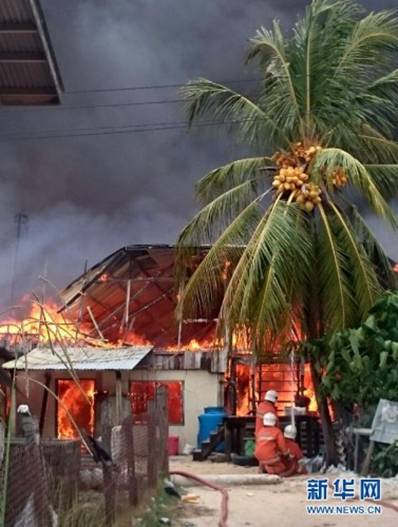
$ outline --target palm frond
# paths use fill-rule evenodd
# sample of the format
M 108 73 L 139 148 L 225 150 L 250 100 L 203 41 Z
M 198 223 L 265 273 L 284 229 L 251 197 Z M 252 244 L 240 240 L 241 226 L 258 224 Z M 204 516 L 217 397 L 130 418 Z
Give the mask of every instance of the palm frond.
M 398 68 L 377 79 L 369 84 L 366 90 L 361 97 L 365 100 L 364 101 L 372 106 L 376 106 L 379 111 L 388 111 L 393 110 L 394 112 L 398 102 Z
M 217 197 L 221 194 L 250 179 L 252 180 L 254 186 L 257 182 L 261 187 L 261 182 L 268 180 L 268 174 L 273 172 L 264 169 L 272 168 L 273 163 L 271 158 L 263 157 L 248 158 L 237 160 L 215 169 L 210 172 L 199 181 L 196 188 L 197 195 L 202 203 L 207 203 Z
M 365 159 L 372 159 L 368 162 L 377 163 L 398 163 L 398 143 L 395 141 L 386 137 L 382 134 L 376 132 L 370 125 L 366 126 L 364 131 L 358 135 L 358 139 L 362 144 L 361 153 Z
M 371 64 L 377 70 L 378 67 L 386 63 L 386 59 L 391 57 L 391 53 L 397 51 L 398 47 L 398 20 L 395 16 L 394 11 L 380 11 L 370 13 L 359 21 L 353 31 L 351 37 L 347 42 L 346 47 L 336 70 L 336 75 L 343 74 L 363 74 Z
M 262 71 L 265 76 L 270 75 L 271 81 L 267 87 L 266 101 L 274 116 L 279 113 L 283 116 L 284 120 L 288 120 L 291 128 L 295 128 L 302 120 L 300 107 L 290 70 L 290 66 L 286 53 L 286 46 L 279 22 L 273 21 L 273 30 L 271 30 L 261 27 L 250 41 L 250 48 L 247 57 L 247 62 L 258 59 Z M 279 101 L 284 104 L 279 105 L 277 95 L 279 95 Z
M 397 221 L 392 210 L 386 202 L 366 168 L 360 161 L 344 150 L 336 148 L 327 148 L 320 151 L 314 159 L 312 168 L 315 174 L 317 174 L 320 179 L 323 173 L 329 178 L 333 171 L 341 167 L 346 173 L 351 184 L 358 189 L 368 202 L 376 214 L 388 220 L 393 226 L 397 226 Z
M 352 297 L 348 278 L 349 274 L 349 265 L 346 257 L 339 246 L 330 219 L 327 215 L 322 205 L 319 205 L 319 209 L 321 220 L 319 240 L 320 255 L 318 272 L 319 276 L 320 292 L 322 299 L 323 317 L 326 322 L 326 331 L 331 332 L 343 329 L 349 326 L 351 321 L 353 305 Z
M 352 287 L 354 291 L 353 297 L 359 309 L 359 316 L 363 318 L 375 302 L 382 289 L 378 281 L 374 266 L 372 262 L 361 244 L 355 236 L 352 226 L 344 217 L 343 214 L 333 202 L 329 199 L 328 204 L 332 210 L 341 228 L 340 237 L 340 244 L 343 248 L 350 262 L 350 266 L 352 278 Z
M 363 247 L 369 258 L 373 263 L 381 280 L 382 284 L 385 289 L 396 289 L 396 279 L 392 270 L 391 262 L 389 260 L 383 247 L 382 247 L 367 223 L 358 210 L 356 206 L 351 206 L 352 224 L 353 232 Z
M 258 142 L 263 142 L 266 136 L 271 143 L 274 140 L 285 141 L 287 144 L 287 138 L 282 135 L 276 123 L 253 101 L 249 98 L 225 86 L 206 79 L 201 78 L 197 80 L 189 83 L 181 89 L 181 93 L 186 100 L 186 108 L 190 125 L 196 119 L 208 114 L 213 119 L 232 124 L 237 124 L 237 130 L 240 137 L 252 144 Z
M 394 198 L 398 195 L 398 164 L 366 164 L 365 167 L 375 184 L 381 194 L 384 198 L 388 200 Z
M 222 270 L 226 261 L 234 261 L 254 232 L 260 220 L 260 213 L 257 201 L 253 201 L 244 209 L 235 218 L 225 229 L 209 250 L 184 287 L 179 302 L 177 309 L 178 316 L 186 315 L 211 314 L 220 299 L 224 286 L 222 275 Z M 186 264 L 186 249 L 198 247 L 195 243 L 196 236 L 201 236 L 198 232 L 188 226 L 181 234 L 177 244 L 177 266 L 180 276 L 184 274 L 183 269 Z
M 309 270 L 310 247 L 307 234 L 308 229 L 300 228 L 306 218 L 296 204 L 290 205 L 277 200 L 268 209 L 247 245 L 234 271 L 225 293 L 220 315 L 224 323 L 232 327 L 237 324 L 245 324 L 250 326 L 253 334 L 260 342 L 268 330 L 275 334 L 284 330 L 292 323 L 290 315 L 292 305 L 294 288 L 291 287 L 292 280 L 305 282 Z
M 263 194 L 258 194 L 257 189 L 257 180 L 249 179 L 218 196 L 200 210 L 183 230 L 179 236 L 178 245 L 181 247 L 196 247 L 213 243 L 224 231 L 238 214 L 253 202 L 258 203 L 261 197 L 265 197 L 272 189 L 264 190 Z

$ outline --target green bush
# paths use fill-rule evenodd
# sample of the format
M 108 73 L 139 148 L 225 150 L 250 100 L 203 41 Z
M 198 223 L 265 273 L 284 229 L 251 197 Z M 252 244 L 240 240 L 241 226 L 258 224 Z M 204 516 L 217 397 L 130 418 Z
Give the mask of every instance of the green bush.
M 382 477 L 394 477 L 398 472 L 398 440 L 395 443 L 386 447 L 385 445 L 377 444 L 375 448 L 375 453 L 372 460 L 371 468 L 371 472 L 378 475 Z
M 369 313 L 367 320 L 358 328 L 337 333 L 330 339 L 327 345 L 328 350 L 323 379 L 323 390 L 332 400 L 340 402 L 346 406 L 350 406 L 357 402 L 364 410 L 376 404 L 380 398 L 398 400 L 398 293 L 387 293 L 381 297 Z
M 323 392 L 341 407 L 352 412 L 355 404 L 359 407 L 356 416 L 356 427 L 370 427 L 380 398 L 398 401 L 398 293 L 387 293 L 382 296 L 369 313 L 368 319 L 358 328 L 336 333 L 327 344 L 327 349 L 322 386 Z M 376 475 L 384 477 L 392 477 L 398 474 L 398 442 L 392 445 L 376 444 L 371 466 L 371 472 Z

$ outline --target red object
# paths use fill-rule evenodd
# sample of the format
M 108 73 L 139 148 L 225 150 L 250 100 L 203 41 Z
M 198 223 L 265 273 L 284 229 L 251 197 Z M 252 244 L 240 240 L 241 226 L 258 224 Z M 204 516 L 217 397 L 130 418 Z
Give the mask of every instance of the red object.
M 166 386 L 168 391 L 168 408 L 169 424 L 174 425 L 178 425 L 183 424 L 184 420 L 183 397 L 183 382 L 179 381 L 132 381 L 130 384 L 130 390 L 132 410 L 135 422 L 141 422 L 144 418 L 147 411 L 148 401 L 153 399 L 157 389 L 161 386 Z
M 179 437 L 177 436 L 169 436 L 168 439 L 168 453 L 170 456 L 174 456 L 178 455 L 179 451 Z
M 269 401 L 264 401 L 258 404 L 256 415 L 256 427 L 255 431 L 257 436 L 258 431 L 264 426 L 263 423 L 263 418 L 266 413 L 272 413 L 277 416 L 277 409 L 275 404 Z M 278 425 L 278 420 L 277 423 Z

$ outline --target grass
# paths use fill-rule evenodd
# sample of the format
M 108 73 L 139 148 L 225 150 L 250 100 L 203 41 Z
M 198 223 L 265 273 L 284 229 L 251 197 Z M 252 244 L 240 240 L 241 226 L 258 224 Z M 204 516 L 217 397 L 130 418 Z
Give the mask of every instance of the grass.
M 168 518 L 171 520 L 175 515 L 175 511 L 177 503 L 177 499 L 167 494 L 162 489 L 158 491 L 155 497 L 152 497 L 144 513 L 136 523 L 141 527 L 157 527 L 165 524 L 161 522 L 161 518 Z

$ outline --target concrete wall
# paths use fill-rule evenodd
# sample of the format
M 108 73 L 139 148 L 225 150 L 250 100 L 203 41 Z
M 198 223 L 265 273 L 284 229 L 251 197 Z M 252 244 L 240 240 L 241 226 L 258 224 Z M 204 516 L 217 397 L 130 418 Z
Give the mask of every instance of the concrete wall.
M 183 381 L 184 425 L 170 426 L 169 435 L 179 436 L 180 450 L 187 443 L 196 447 L 198 428 L 198 416 L 202 413 L 204 408 L 208 406 L 216 406 L 223 405 L 223 389 L 219 382 L 223 379 L 223 375 L 217 374 L 212 374 L 202 370 L 154 370 L 150 371 L 140 370 L 135 370 L 130 373 L 130 380 L 158 380 Z
M 162 380 L 179 381 L 183 383 L 183 398 L 184 424 L 180 425 L 170 426 L 169 435 L 179 436 L 180 450 L 187 443 L 196 447 L 196 438 L 198 430 L 198 417 L 206 406 L 218 406 L 223 405 L 223 388 L 220 382 L 223 378 L 223 374 L 213 374 L 203 370 L 136 370 L 122 373 L 122 388 L 123 394 L 129 394 L 129 380 L 153 381 Z M 91 372 L 78 372 L 80 379 L 95 379 L 97 391 L 107 390 L 110 396 L 115 395 L 115 372 Z M 18 404 L 28 402 L 32 413 L 39 420 L 43 397 L 43 389 L 35 383 L 29 382 L 28 399 L 18 394 Z M 43 437 L 56 437 L 56 400 L 49 394 L 47 402 L 46 420 L 43 430 Z M 68 378 L 67 372 L 53 372 L 51 376 L 50 389 L 56 392 L 56 378 Z M 26 394 L 27 384 L 22 371 L 18 375 L 18 388 Z M 30 372 L 31 377 L 45 384 L 45 374 L 41 372 Z M 96 434 L 98 434 L 99 411 L 96 417 Z

